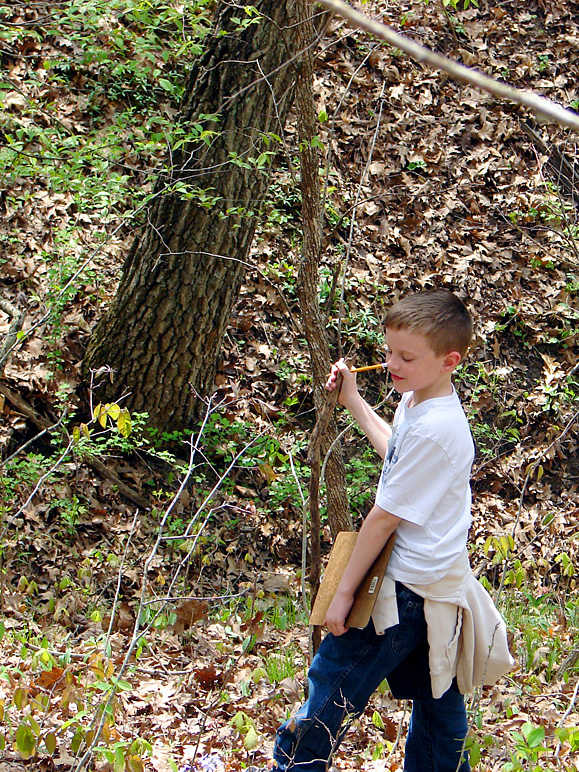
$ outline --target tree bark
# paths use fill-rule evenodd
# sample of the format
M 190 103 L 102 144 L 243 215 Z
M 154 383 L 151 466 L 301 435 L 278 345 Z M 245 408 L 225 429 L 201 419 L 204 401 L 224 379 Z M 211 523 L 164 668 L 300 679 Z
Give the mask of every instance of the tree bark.
M 103 383 L 97 397 L 104 402 L 124 397 L 123 404 L 131 410 L 149 412 L 149 424 L 161 430 L 184 427 L 199 408 L 199 398 L 212 392 L 222 338 L 243 278 L 245 266 L 261 204 L 268 190 L 268 168 L 255 162 L 262 152 L 275 150 L 275 140 L 267 145 L 267 133 L 280 134 L 292 100 L 294 71 L 288 64 L 289 52 L 295 49 L 295 29 L 288 23 L 294 0 L 246 0 L 240 3 L 219 5 L 217 28 L 203 56 L 190 73 L 178 121 L 193 134 L 199 126 L 217 134 L 191 140 L 172 154 L 169 172 L 158 179 L 155 198 L 147 214 L 147 224 L 134 241 L 124 265 L 117 294 L 92 335 L 84 361 L 84 375 L 105 365 L 115 372 L 111 383 Z M 234 18 L 251 21 L 240 6 L 252 4 L 260 13 L 259 21 L 240 25 Z M 190 186 L 184 195 L 174 189 L 176 184 Z M 213 197 L 213 203 L 202 202 L 203 195 Z M 218 122 L 206 118 L 216 113 Z
M 326 330 L 326 322 L 319 306 L 319 264 L 322 247 L 324 216 L 321 197 L 319 152 L 315 140 L 317 133 L 317 117 L 313 87 L 313 48 L 317 37 L 313 21 L 315 8 L 310 0 L 299 0 L 296 7 L 298 33 L 300 37 L 298 71 L 296 82 L 296 108 L 299 137 L 303 225 L 302 257 L 298 274 L 297 289 L 304 328 L 312 365 L 314 398 L 318 417 L 326 402 L 327 396 L 324 386 L 331 365 L 330 348 Z M 345 479 L 345 470 L 340 446 L 336 446 L 329 457 L 326 469 L 326 484 L 329 522 L 333 537 L 341 530 L 352 530 Z M 315 548 L 314 542 L 319 539 L 319 534 L 313 533 L 317 513 L 312 513 L 312 568 L 310 574 L 314 596 L 319 578 L 319 549 Z M 337 437 L 336 423 L 332 420 L 325 435 L 321 439 L 322 453 L 326 453 Z M 311 496 L 310 507 L 317 505 Z

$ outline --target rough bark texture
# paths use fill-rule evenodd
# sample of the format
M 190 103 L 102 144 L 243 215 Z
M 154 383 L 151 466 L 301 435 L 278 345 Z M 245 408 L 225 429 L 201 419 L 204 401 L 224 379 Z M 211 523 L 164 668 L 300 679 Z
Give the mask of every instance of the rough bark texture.
M 267 192 L 268 176 L 262 169 L 240 167 L 231 161 L 232 154 L 246 161 L 268 149 L 262 138 L 267 131 L 279 134 L 291 102 L 294 71 L 287 63 L 294 44 L 295 30 L 287 23 L 295 0 L 252 0 L 229 7 L 222 3 L 216 33 L 190 75 L 178 121 L 187 127 L 202 122 L 204 128 L 218 132 L 208 145 L 203 142 L 191 142 L 172 155 L 170 176 L 161 177 L 157 186 L 158 196 L 148 211 L 147 224 L 134 241 L 123 269 L 120 286 L 109 310 L 94 331 L 85 356 L 85 373 L 106 365 L 114 369 L 114 382 L 102 386 L 97 397 L 104 401 L 128 395 L 123 403 L 132 410 L 148 411 L 150 423 L 160 429 L 184 427 L 199 407 L 198 395 L 205 396 L 212 391 L 221 341 L 246 268 L 238 260 L 246 260 L 254 233 L 257 212 Z M 219 199 L 211 209 L 205 209 L 196 199 L 161 191 L 176 181 L 183 181 Z M 231 17 L 244 17 L 243 4 L 255 5 L 263 17 L 240 32 Z M 200 116 L 219 113 L 219 122 L 203 120 Z
M 313 87 L 313 45 L 317 39 L 313 21 L 314 7 L 310 0 L 299 0 L 296 7 L 299 34 L 301 38 L 299 50 L 303 52 L 299 60 L 296 84 L 296 111 L 298 118 L 298 133 L 300 144 L 300 159 L 303 223 L 303 236 L 302 257 L 298 277 L 297 288 L 304 329 L 309 348 L 312 365 L 316 414 L 320 415 L 328 396 L 324 386 L 331 363 L 329 342 L 326 332 L 326 322 L 319 306 L 319 273 L 318 269 L 322 246 L 323 230 L 323 215 L 319 174 L 319 153 L 312 140 L 317 135 L 317 117 Z M 340 447 L 336 447 L 330 455 L 326 468 L 326 484 L 330 527 L 333 535 L 342 530 L 352 530 L 345 479 L 345 470 Z M 314 582 L 312 589 L 315 594 L 319 577 L 319 551 L 315 544 L 315 513 L 312 512 L 312 567 L 309 578 Z M 337 436 L 337 426 L 332 420 L 326 434 L 322 437 L 321 448 L 324 455 Z M 310 500 L 310 509 L 315 502 Z

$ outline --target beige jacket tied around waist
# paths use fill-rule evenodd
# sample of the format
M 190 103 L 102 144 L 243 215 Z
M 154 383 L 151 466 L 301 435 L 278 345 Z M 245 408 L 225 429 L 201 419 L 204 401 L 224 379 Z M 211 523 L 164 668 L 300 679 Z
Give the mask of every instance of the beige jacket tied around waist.
M 469 564 L 468 555 L 465 549 L 445 577 L 431 584 L 405 585 L 412 591 L 424 598 L 424 611 L 428 629 L 429 659 L 432 692 L 435 699 L 439 698 L 447 691 L 456 675 L 459 691 L 464 694 L 472 691 L 475 687 L 492 684 L 513 668 L 514 661 L 509 652 L 506 627 L 490 596 L 473 574 Z M 380 634 L 389 627 L 398 623 L 398 615 L 394 580 L 385 576 L 372 616 L 376 631 Z

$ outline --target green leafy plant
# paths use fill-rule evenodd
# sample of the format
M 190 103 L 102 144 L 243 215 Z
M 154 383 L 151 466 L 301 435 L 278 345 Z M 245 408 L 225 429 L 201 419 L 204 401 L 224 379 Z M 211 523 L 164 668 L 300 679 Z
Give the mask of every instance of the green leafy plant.
M 106 760 L 111 765 L 115 772 L 142 772 L 144 768 L 143 760 L 151 755 L 152 751 L 152 744 L 142 738 L 138 738 L 132 741 L 120 741 L 112 743 L 108 745 L 100 745 L 95 748 L 95 754 Z
M 280 683 L 286 678 L 293 678 L 298 670 L 304 666 L 302 662 L 300 668 L 296 667 L 296 652 L 291 650 L 280 654 L 272 654 L 263 660 L 263 667 L 269 683 L 274 684 Z
M 239 733 L 243 738 L 243 745 L 246 750 L 250 751 L 255 749 L 258 745 L 260 741 L 254 720 L 247 715 L 244 711 L 238 711 L 231 720 L 231 724 Z
M 282 506 L 288 500 L 300 501 L 298 487 L 289 456 L 283 449 L 276 437 L 266 434 L 259 436 L 254 425 L 249 422 L 233 421 L 223 414 L 215 413 L 209 419 L 204 436 L 206 452 L 210 457 L 216 457 L 228 464 L 245 448 L 236 465 L 236 473 L 240 478 L 255 483 L 259 481 L 266 484 L 269 500 L 273 506 Z M 298 478 L 306 486 L 309 475 L 309 469 L 299 455 L 306 442 L 305 438 L 293 446 L 294 466 Z M 225 481 L 225 487 L 233 485 L 233 480 Z

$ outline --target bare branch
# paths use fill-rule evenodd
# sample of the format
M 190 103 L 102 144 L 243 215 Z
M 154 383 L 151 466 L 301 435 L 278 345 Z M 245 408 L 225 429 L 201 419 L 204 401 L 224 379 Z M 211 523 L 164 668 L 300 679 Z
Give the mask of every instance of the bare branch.
M 416 61 L 423 63 L 432 68 L 444 72 L 457 81 L 468 84 L 492 94 L 498 98 L 528 107 L 540 120 L 549 120 L 579 132 L 579 115 L 546 98 L 530 92 L 515 88 L 436 53 L 398 33 L 388 26 L 373 20 L 358 12 L 341 0 L 318 0 L 319 4 L 341 16 L 352 24 L 399 49 Z

